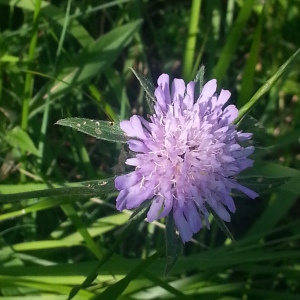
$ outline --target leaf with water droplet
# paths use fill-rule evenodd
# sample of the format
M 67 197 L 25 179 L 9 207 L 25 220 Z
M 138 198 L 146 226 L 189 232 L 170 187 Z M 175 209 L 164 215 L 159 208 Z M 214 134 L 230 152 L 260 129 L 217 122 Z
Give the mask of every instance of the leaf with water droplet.
M 239 176 L 237 180 L 239 184 L 243 185 L 259 194 L 259 195 L 271 192 L 290 181 L 291 177 L 276 177 L 256 176 Z M 235 190 L 234 193 L 236 193 Z
M 94 120 L 82 118 L 68 118 L 62 119 L 57 121 L 56 124 L 64 126 L 67 126 L 94 137 L 98 139 L 107 140 L 107 141 L 116 142 L 126 143 L 127 139 L 124 133 L 120 127 L 119 122 L 114 122 L 98 120 Z

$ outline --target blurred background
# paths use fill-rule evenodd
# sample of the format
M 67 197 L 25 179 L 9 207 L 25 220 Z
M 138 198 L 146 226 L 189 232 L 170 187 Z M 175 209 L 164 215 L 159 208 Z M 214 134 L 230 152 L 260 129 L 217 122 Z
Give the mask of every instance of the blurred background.
M 99 180 L 124 172 L 125 150 L 121 145 L 100 140 L 55 124 L 60 118 L 77 117 L 111 121 L 127 119 L 133 114 L 147 115 L 145 93 L 130 68 L 147 78 L 154 84 L 161 73 L 191 81 L 202 64 L 205 68 L 205 81 L 218 78 L 218 92 L 223 88 L 232 91 L 231 101 L 239 108 L 247 104 L 253 95 L 263 86 L 265 90 L 240 128 L 254 133 L 253 143 L 256 147 L 254 168 L 242 176 L 242 180 L 262 196 L 254 201 L 236 196 L 237 211 L 228 226 L 237 241 L 231 242 L 213 219 L 211 230 L 205 228 L 195 235 L 195 241 L 185 245 L 172 271 L 164 277 L 164 268 L 168 262 L 163 255 L 153 261 L 152 254 L 165 245 L 165 223 L 152 223 L 142 222 L 136 225 L 128 238 L 114 246 L 129 218 L 130 212 L 117 212 L 114 205 L 117 193 L 112 189 L 102 196 L 91 198 L 87 195 L 34 197 L 22 201 L 16 197 L 0 203 L 0 299 L 66 299 L 73 288 L 87 281 L 73 299 L 299 299 L 300 289 L 299 231 L 300 159 L 300 63 L 298 55 L 289 65 L 284 65 L 300 47 L 300 0 L 260 0 L 171 1 L 167 0 L 79 1 L 0 0 L 0 194 L 18 193 L 72 185 L 82 181 Z M 270 80 L 274 74 L 280 76 L 274 85 Z

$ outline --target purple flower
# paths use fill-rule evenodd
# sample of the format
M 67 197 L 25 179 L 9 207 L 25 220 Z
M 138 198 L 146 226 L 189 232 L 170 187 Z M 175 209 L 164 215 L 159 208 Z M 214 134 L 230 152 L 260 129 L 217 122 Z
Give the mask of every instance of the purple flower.
M 206 82 L 198 99 L 194 100 L 194 94 L 195 82 L 191 82 L 186 85 L 182 79 L 174 79 L 170 91 L 168 74 L 162 74 L 158 79 L 158 86 L 155 91 L 156 103 L 154 107 L 155 113 L 150 118 L 150 122 L 139 116 L 133 115 L 128 122 L 123 120 L 120 124 L 121 128 L 129 138 L 128 143 L 130 150 L 136 153 L 135 157 L 127 159 L 126 164 L 136 168 L 133 172 L 119 176 L 115 180 L 115 186 L 120 192 L 116 201 L 116 206 L 118 210 L 137 208 L 143 201 L 152 201 L 147 217 L 149 222 L 165 217 L 171 212 L 183 242 L 190 241 L 194 233 L 198 232 L 202 226 L 203 220 L 209 229 L 208 212 L 205 204 L 209 205 L 223 221 L 230 221 L 230 215 L 228 211 L 235 212 L 236 208 L 231 194 L 232 188 L 242 192 L 252 199 L 256 198 L 258 194 L 237 182 L 235 176 L 245 169 L 252 166 L 253 161 L 247 158 L 254 150 L 254 146 L 244 147 L 238 143 L 250 139 L 252 134 L 238 131 L 233 123 L 239 114 L 237 108 L 233 105 L 224 106 L 230 97 L 230 92 L 222 89 L 218 97 L 216 93 L 217 83 L 215 79 Z

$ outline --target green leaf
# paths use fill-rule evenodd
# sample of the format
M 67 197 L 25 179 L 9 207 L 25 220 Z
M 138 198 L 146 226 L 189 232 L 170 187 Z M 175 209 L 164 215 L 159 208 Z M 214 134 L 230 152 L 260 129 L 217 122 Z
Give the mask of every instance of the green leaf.
M 202 65 L 199 70 L 198 70 L 194 80 L 195 83 L 196 81 L 196 85 L 195 89 L 196 93 L 195 95 L 195 99 L 197 99 L 201 93 L 202 90 L 204 85 L 205 66 L 203 65 Z
M 238 177 L 238 183 L 243 185 L 258 193 L 259 195 L 267 193 L 274 191 L 278 187 L 282 186 L 289 181 L 290 181 L 291 177 L 276 177 L 256 176 L 252 176 L 246 177 L 248 176 L 244 176 L 242 177 Z
M 178 259 L 178 258 L 182 251 L 182 242 L 176 233 L 176 228 L 173 216 L 173 214 L 169 214 L 167 218 L 166 225 L 165 237 L 166 245 L 166 257 L 167 261 L 165 269 L 165 275 L 166 277 L 175 265 Z
M 57 96 L 67 92 L 76 87 L 81 83 L 86 82 L 88 79 L 102 71 L 104 67 L 113 63 L 122 50 L 129 42 L 141 25 L 141 20 L 137 20 L 112 30 L 108 33 L 102 36 L 97 40 L 92 43 L 87 44 L 88 46 L 82 50 L 82 52 L 72 59 L 72 62 L 66 65 L 62 65 L 57 77 L 59 82 L 52 87 L 50 92 L 52 96 Z
M 109 141 L 116 142 L 126 143 L 127 139 L 124 133 L 120 127 L 118 122 L 114 122 L 98 120 L 94 120 L 82 118 L 68 118 L 62 119 L 57 121 L 56 124 L 64 126 L 67 126 L 94 137 L 98 139 L 101 139 Z
M 253 91 L 253 86 L 254 80 L 255 70 L 257 63 L 260 48 L 262 28 L 263 28 L 264 12 L 264 8 L 260 14 L 258 25 L 257 24 L 255 31 L 250 51 L 249 56 L 246 63 L 245 69 L 243 73 L 242 78 L 241 88 L 238 96 L 237 107 L 241 107 L 247 103 L 251 96 Z
M 108 191 L 112 192 L 114 184 L 114 177 L 101 180 L 81 183 L 82 185 L 77 184 L 77 186 L 71 186 L 32 191 L 16 193 L 6 194 L 0 194 L 0 203 L 5 203 L 18 202 L 22 200 L 37 198 L 50 197 L 66 196 L 71 197 L 75 196 L 88 197 L 103 195 L 106 195 Z
M 234 241 L 234 238 L 232 234 L 224 222 L 212 208 L 206 203 L 206 205 L 205 205 L 207 209 L 214 217 L 218 225 L 225 234 L 230 240 Z
M 125 277 L 114 284 L 110 286 L 102 293 L 94 297 L 93 300 L 102 299 L 113 300 L 118 298 L 123 292 L 130 283 L 132 281 L 140 275 L 153 263 L 161 256 L 162 251 L 159 251 L 154 254 L 140 263 L 129 272 Z
M 271 88 L 277 81 L 279 78 L 285 74 L 289 73 L 293 63 L 299 54 L 300 52 L 300 48 L 283 64 L 271 78 L 262 86 L 259 89 L 245 105 L 240 109 L 238 118 L 237 118 L 236 122 L 240 120 L 243 116 L 249 112 L 250 110 L 264 94 L 268 92 Z
M 219 81 L 223 79 L 229 66 L 231 62 L 232 57 L 238 45 L 241 36 L 247 22 L 249 18 L 253 8 L 254 0 L 246 0 L 241 8 L 235 21 L 231 28 L 230 32 L 226 40 L 225 46 L 223 48 L 221 54 L 217 63 L 213 71 L 213 78 L 215 78 Z
M 132 68 L 130 68 L 131 70 L 139 81 L 146 94 L 146 96 L 148 107 L 150 114 L 153 114 L 154 112 L 154 111 L 153 107 L 156 102 L 155 96 L 154 94 L 155 88 L 151 81 L 145 77 L 138 73 Z
M 31 139 L 28 134 L 19 127 L 16 127 L 10 131 L 9 130 L 6 134 L 6 139 L 9 144 L 13 147 L 18 148 L 25 152 L 29 152 L 37 156 L 41 156 L 38 150 Z

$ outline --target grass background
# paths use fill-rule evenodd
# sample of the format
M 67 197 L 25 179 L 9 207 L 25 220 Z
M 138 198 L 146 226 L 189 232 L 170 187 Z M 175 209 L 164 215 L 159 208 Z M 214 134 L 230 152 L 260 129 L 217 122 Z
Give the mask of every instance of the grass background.
M 78 1 L 0 0 L 0 265 L 0 299 L 68 299 L 68 295 L 77 299 L 298 299 L 300 292 L 299 230 L 300 160 L 299 138 L 300 134 L 300 73 L 298 51 L 300 43 L 300 0 L 176 1 L 94 1 L 90 0 Z M 223 87 L 232 91 L 232 100 L 238 108 L 251 109 L 250 115 L 255 119 L 246 118 L 240 127 L 254 133 L 256 149 L 254 168 L 245 173 L 241 179 L 262 195 L 258 200 L 252 200 L 236 197 L 237 210 L 228 226 L 237 241 L 231 242 L 213 220 L 211 230 L 203 229 L 195 237 L 195 241 L 187 244 L 171 272 L 164 277 L 164 270 L 168 261 L 163 254 L 165 223 L 133 223 L 125 230 L 131 211 L 117 212 L 114 205 L 116 193 L 113 189 L 92 197 L 88 189 L 81 192 L 71 188 L 83 181 L 102 180 L 124 170 L 121 145 L 100 140 L 54 124 L 61 118 L 80 117 L 102 120 L 126 119 L 133 113 L 146 115 L 145 94 L 129 67 L 155 82 L 162 72 L 189 80 L 193 79 L 200 65 L 205 65 L 205 79 L 217 78 L 219 90 Z M 10 193 L 32 192 L 24 196 L 4 196 Z M 53 192 L 52 187 L 61 187 L 61 194 Z

